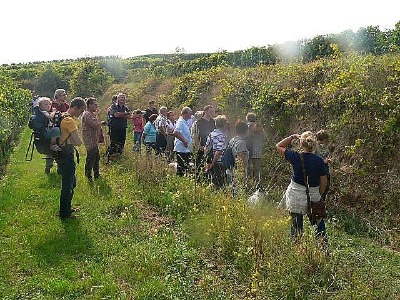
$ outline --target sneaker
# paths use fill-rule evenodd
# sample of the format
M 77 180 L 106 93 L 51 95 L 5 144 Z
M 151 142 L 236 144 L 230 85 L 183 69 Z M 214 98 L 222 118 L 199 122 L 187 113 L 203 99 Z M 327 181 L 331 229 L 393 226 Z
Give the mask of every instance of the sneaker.
M 51 144 L 50 147 L 51 150 L 57 152 L 58 152 L 62 150 L 61 147 L 56 144 Z

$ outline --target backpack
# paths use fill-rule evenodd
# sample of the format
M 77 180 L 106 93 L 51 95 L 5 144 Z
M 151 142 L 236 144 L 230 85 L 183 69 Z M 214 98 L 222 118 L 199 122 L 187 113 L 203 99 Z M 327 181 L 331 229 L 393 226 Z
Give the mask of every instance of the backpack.
M 224 152 L 222 156 L 221 161 L 222 165 L 227 169 L 233 168 L 235 165 L 235 158 L 232 151 L 232 148 L 229 144 L 228 146 Z
M 35 148 L 39 153 L 52 157 L 57 153 L 50 149 L 50 139 L 46 139 L 44 136 L 44 132 L 49 125 L 49 122 L 46 116 L 38 109 L 30 118 L 28 123 L 28 127 L 32 130 L 30 141 L 27 149 L 25 157 L 26 161 L 31 161 L 33 156 L 33 152 Z M 60 127 L 61 122 L 65 116 L 70 116 L 67 114 L 62 114 L 58 111 L 52 121 L 52 127 Z M 29 151 L 31 151 L 29 159 L 28 157 Z M 59 142 L 57 138 L 57 143 Z
M 43 133 L 43 132 L 46 128 L 47 127 L 49 122 L 48 118 L 44 115 L 44 113 L 40 111 L 39 107 L 35 107 L 31 116 L 28 123 L 28 127 L 37 133 Z

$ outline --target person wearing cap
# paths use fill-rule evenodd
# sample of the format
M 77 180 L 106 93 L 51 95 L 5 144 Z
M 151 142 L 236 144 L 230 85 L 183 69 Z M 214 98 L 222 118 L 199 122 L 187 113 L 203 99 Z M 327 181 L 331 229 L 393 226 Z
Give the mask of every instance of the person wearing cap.
M 57 89 L 54 93 L 54 98 L 52 101 L 51 105 L 51 109 L 55 108 L 56 112 L 62 113 L 66 112 L 69 108 L 70 107 L 66 100 L 67 98 L 67 94 L 65 90 L 63 89 Z M 45 168 L 45 174 L 49 174 L 54 164 L 54 158 L 52 157 L 46 157 L 45 159 L 46 163 Z

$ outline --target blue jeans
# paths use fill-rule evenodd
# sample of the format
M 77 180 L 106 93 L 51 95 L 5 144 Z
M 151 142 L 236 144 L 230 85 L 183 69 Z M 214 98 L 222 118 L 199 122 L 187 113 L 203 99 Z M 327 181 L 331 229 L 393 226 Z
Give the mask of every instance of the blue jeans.
M 76 177 L 75 173 L 76 165 L 74 159 L 74 153 L 70 154 L 60 154 L 57 158 L 57 163 L 62 180 L 62 184 L 60 198 L 60 217 L 71 217 L 71 210 L 72 200 L 74 193 L 74 189 L 76 186 Z
M 46 129 L 44 132 L 44 137 L 47 139 L 56 138 L 54 137 L 59 137 L 60 135 L 60 128 L 58 127 L 51 127 L 53 128 Z
M 136 142 L 139 142 L 139 145 L 141 145 L 141 142 L 142 132 L 134 132 L 134 144 L 136 144 Z

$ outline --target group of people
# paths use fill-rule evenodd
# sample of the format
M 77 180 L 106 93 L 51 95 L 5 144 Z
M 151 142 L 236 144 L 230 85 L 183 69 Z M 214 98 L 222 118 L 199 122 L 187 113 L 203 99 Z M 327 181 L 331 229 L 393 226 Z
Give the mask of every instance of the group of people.
M 62 113 L 62 118 L 58 132 L 48 134 L 47 138 L 53 139 L 56 135 L 59 141 L 54 150 L 58 154 L 46 159 L 45 173 L 49 173 L 55 158 L 58 166 L 58 171 L 62 178 L 62 185 L 60 199 L 60 217 L 68 218 L 74 215 L 71 203 L 76 183 L 75 170 L 74 147 L 84 144 L 87 152 L 85 167 L 85 176 L 90 180 L 100 178 L 99 165 L 100 157 L 98 144 L 105 141 L 102 126 L 107 124 L 109 129 L 110 143 L 107 150 L 107 162 L 114 155 L 123 153 L 126 140 L 128 121 L 132 122 L 133 134 L 133 151 L 140 152 L 144 143 L 147 155 L 154 151 L 157 156 L 170 162 L 176 159 L 176 174 L 183 177 L 194 165 L 195 180 L 212 183 L 217 190 L 231 184 L 234 194 L 240 184 L 250 180 L 261 182 L 261 161 L 266 137 L 262 126 L 254 113 L 247 113 L 245 121 L 239 120 L 231 127 L 225 115 L 216 115 L 213 105 L 206 105 L 203 110 L 193 114 L 192 108 L 186 107 L 181 108 L 179 119 L 175 120 L 174 112 L 163 105 L 158 111 L 154 100 L 149 101 L 147 109 L 143 111 L 137 108 L 132 114 L 126 105 L 126 96 L 123 92 L 114 96 L 112 105 L 107 110 L 108 122 L 101 121 L 97 100 L 91 96 L 85 100 L 79 97 L 74 98 L 69 105 L 66 101 L 66 92 L 62 89 L 55 90 L 53 102 L 42 96 L 34 105 L 47 112 L 46 117 L 50 118 L 57 113 Z M 276 144 L 276 149 L 292 166 L 293 174 L 283 199 L 291 217 L 291 235 L 296 238 L 303 233 L 303 217 L 307 212 L 309 202 L 325 201 L 330 184 L 329 167 L 330 160 L 328 148 L 329 136 L 326 131 L 322 130 L 316 134 L 308 131 L 301 134 L 294 134 L 283 139 Z M 317 228 L 317 236 L 326 241 L 326 231 L 324 218 L 310 220 Z M 226 168 L 222 162 L 229 147 L 235 160 L 235 167 Z M 82 114 L 82 140 L 78 134 L 78 128 L 75 118 Z M 300 151 L 292 149 L 292 142 L 299 140 Z
M 158 111 L 154 100 L 150 100 L 145 111 L 138 109 L 131 113 L 125 105 L 125 95 L 121 93 L 113 97 L 113 102 L 107 111 L 110 137 L 110 144 L 107 151 L 108 162 L 113 154 L 119 154 L 123 152 L 129 119 L 133 124 L 133 150 L 140 152 L 143 143 L 147 154 L 154 152 L 157 157 L 163 157 L 170 163 L 176 158 L 176 174 L 181 177 L 194 168 L 197 181 L 209 181 L 217 188 L 221 188 L 228 183 L 232 183 L 233 170 L 227 170 L 223 165 L 221 160 L 224 152 L 232 141 L 233 156 L 242 162 L 240 164 L 242 176 L 245 181 L 249 177 L 257 181 L 261 181 L 261 157 L 265 135 L 261 124 L 256 121 L 256 115 L 252 113 L 247 114 L 246 121 L 238 121 L 235 125 L 235 135 L 231 135 L 231 128 L 227 119 L 224 115 L 215 116 L 215 108 L 211 105 L 205 106 L 203 110 L 194 114 L 191 108 L 185 107 L 181 110 L 179 118 L 175 119 L 174 111 L 170 110 L 165 106 L 161 106 Z
M 97 99 L 91 97 L 84 99 L 80 97 L 75 97 L 69 104 L 66 100 L 68 95 L 64 89 L 57 89 L 54 94 L 54 98 L 52 101 L 46 97 L 35 97 L 33 103 L 33 112 L 39 120 L 44 119 L 45 128 L 36 132 L 41 138 L 50 140 L 50 148 L 52 155 L 47 155 L 46 160 L 45 173 L 49 175 L 55 159 L 57 163 L 57 171 L 61 176 L 62 183 L 61 186 L 59 216 L 63 219 L 73 217 L 72 199 L 76 185 L 76 177 L 75 173 L 76 167 L 75 156 L 79 163 L 79 152 L 74 148 L 77 146 L 85 145 L 87 153 L 85 167 L 85 174 L 88 179 L 99 178 L 100 174 L 99 169 L 99 164 L 100 158 L 98 145 L 104 137 L 101 125 L 106 124 L 100 120 Z M 82 115 L 82 140 L 78 132 L 78 126 L 76 118 Z M 60 119 L 56 122 L 56 116 Z

